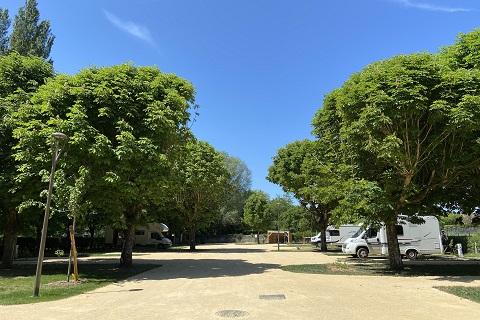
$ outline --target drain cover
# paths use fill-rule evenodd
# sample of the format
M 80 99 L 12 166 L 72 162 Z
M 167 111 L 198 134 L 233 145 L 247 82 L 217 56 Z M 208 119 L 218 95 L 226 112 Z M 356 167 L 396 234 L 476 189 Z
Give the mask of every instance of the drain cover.
M 223 310 L 215 313 L 215 315 L 222 317 L 230 318 L 241 317 L 248 315 L 248 312 L 243 311 L 239 310 Z
M 276 295 L 259 295 L 260 299 L 271 300 L 282 300 L 286 299 L 285 295 L 283 294 L 280 294 Z

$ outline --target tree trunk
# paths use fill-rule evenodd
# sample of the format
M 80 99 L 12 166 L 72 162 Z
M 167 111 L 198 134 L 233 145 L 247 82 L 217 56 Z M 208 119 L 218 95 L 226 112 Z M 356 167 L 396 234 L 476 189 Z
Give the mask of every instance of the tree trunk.
M 123 239 L 121 256 L 120 261 L 120 267 L 124 267 L 127 268 L 132 267 L 133 263 L 132 255 L 135 233 L 135 228 L 133 224 L 128 224 L 126 231 L 125 229 L 123 235 L 124 235 Z
M 323 252 L 327 252 L 327 248 L 326 237 L 327 224 L 326 223 L 322 223 L 321 228 L 321 251 Z
M 116 229 L 113 230 L 112 244 L 115 248 L 118 244 L 118 230 Z
M 4 235 L 3 255 L 2 262 L 2 268 L 9 269 L 13 267 L 15 251 L 17 235 L 16 225 L 17 219 L 17 214 L 15 210 L 10 210 L 8 213 Z
M 120 261 L 120 267 L 125 267 L 127 268 L 132 267 L 133 263 L 132 255 L 135 238 L 135 230 L 136 224 L 140 218 L 142 213 L 142 206 L 140 202 L 134 204 L 132 210 L 132 214 L 127 216 L 127 228 L 124 232 L 124 237 L 122 245 L 122 249 Z
M 257 244 L 260 244 L 260 231 L 257 231 Z
M 94 243 L 95 229 L 95 225 L 91 224 L 89 227 L 90 238 L 89 241 L 89 246 L 90 250 L 94 248 Z
M 195 245 L 196 239 L 195 240 L 196 229 L 195 222 L 191 221 L 189 225 L 189 250 L 192 251 L 196 250 L 196 243 Z
M 399 247 L 397 235 L 396 224 L 396 218 L 395 221 L 385 224 L 387 236 L 388 251 L 390 267 L 391 270 L 398 271 L 403 270 L 403 263 L 400 252 Z

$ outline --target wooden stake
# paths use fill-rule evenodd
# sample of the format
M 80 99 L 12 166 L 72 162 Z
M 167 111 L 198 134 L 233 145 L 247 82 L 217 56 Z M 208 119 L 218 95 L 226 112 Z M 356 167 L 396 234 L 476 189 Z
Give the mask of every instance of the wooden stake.
M 73 258 L 74 266 L 74 274 L 73 272 L 74 277 L 74 281 L 78 281 L 78 272 L 77 257 L 77 253 L 75 243 L 74 230 L 73 226 L 70 226 L 69 229 L 71 241 L 71 250 Z

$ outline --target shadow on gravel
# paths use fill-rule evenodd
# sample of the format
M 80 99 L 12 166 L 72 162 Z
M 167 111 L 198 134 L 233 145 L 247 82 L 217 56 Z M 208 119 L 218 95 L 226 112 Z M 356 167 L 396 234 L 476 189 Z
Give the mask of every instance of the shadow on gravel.
M 190 279 L 228 277 L 236 277 L 256 274 L 260 274 L 272 269 L 279 269 L 281 266 L 277 264 L 252 263 L 239 259 L 228 260 L 218 259 L 176 259 L 170 260 L 156 261 L 162 264 L 162 267 L 151 270 L 139 275 L 133 278 L 144 280 L 163 280 L 183 278 Z
M 437 277 L 431 280 L 434 281 L 445 281 L 450 282 L 467 283 L 471 283 L 475 281 L 475 280 L 479 280 L 479 277 L 477 276 L 444 276 L 440 277 Z
M 201 253 L 256 253 L 267 252 L 270 250 L 251 248 L 208 248 L 203 247 L 203 248 L 192 251 L 188 250 L 189 249 L 184 249 L 176 251 L 176 252 Z

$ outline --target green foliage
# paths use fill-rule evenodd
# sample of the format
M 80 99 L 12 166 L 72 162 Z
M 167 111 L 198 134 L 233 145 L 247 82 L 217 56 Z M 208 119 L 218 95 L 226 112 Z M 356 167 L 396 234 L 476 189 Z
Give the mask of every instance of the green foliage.
M 190 237 L 190 248 L 195 250 L 195 235 L 196 231 L 205 229 L 211 225 L 219 215 L 221 206 L 224 204 L 224 195 L 229 192 L 230 185 L 228 183 L 231 177 L 225 165 L 225 155 L 217 151 L 210 145 L 206 142 L 193 140 L 186 144 L 186 152 L 174 165 L 172 178 L 173 182 L 169 191 L 172 197 L 176 212 L 180 213 L 181 221 L 188 226 Z
M 311 231 L 311 214 L 304 208 L 300 206 L 292 206 L 285 211 L 281 213 L 280 218 L 281 224 L 281 228 L 287 230 L 292 230 L 296 232 L 301 231 Z
M 18 12 L 15 16 L 13 26 L 13 30 L 9 40 L 10 46 L 9 50 L 17 52 L 24 56 L 32 55 L 46 59 L 48 58 L 55 38 L 51 33 L 50 26 L 50 21 L 46 20 L 39 22 L 40 14 L 37 8 L 38 4 L 36 0 L 26 0 L 24 6 L 19 8 Z
M 9 17 L 8 9 L 2 9 L 0 6 L 0 56 L 6 54 L 9 46 L 9 43 L 8 30 L 10 26 L 11 21 Z
M 225 158 L 225 166 L 230 175 L 230 180 L 225 188 L 225 192 L 223 196 L 223 203 L 220 210 L 220 217 L 215 221 L 213 233 L 235 233 L 243 231 L 243 210 L 246 200 L 250 194 L 251 186 L 251 171 L 242 160 L 236 157 L 229 156 L 227 153 L 223 153 Z
M 303 140 L 287 144 L 284 148 L 280 148 L 273 160 L 273 165 L 269 167 L 268 180 L 281 186 L 284 191 L 292 193 L 302 206 L 311 213 L 311 221 L 314 222 L 314 227 L 323 230 L 322 237 L 324 237 L 326 228 L 330 222 L 331 212 L 337 205 L 342 195 L 343 166 L 338 166 L 335 160 L 338 156 L 335 149 L 326 144 L 317 141 Z M 322 244 L 322 250 L 327 251 L 325 238 Z
M 33 93 L 50 77 L 54 74 L 52 66 L 40 58 L 31 56 L 24 57 L 15 52 L 8 55 L 0 55 L 0 187 L 0 227 L 4 235 L 4 252 L 12 254 L 3 254 L 3 265 L 8 265 L 13 261 L 13 248 L 15 244 L 16 236 L 19 232 L 26 231 L 31 226 L 35 229 L 41 210 L 39 204 L 39 190 L 44 189 L 39 187 L 39 179 L 31 180 L 16 169 L 32 166 L 32 164 L 26 163 L 18 167 L 14 156 L 15 152 L 14 148 L 19 140 L 13 136 L 13 131 L 17 125 L 15 115 L 21 106 L 26 105 Z M 25 210 L 26 206 L 33 210 Z
M 480 28 L 477 28 L 468 33 L 461 33 L 457 35 L 457 39 L 453 45 L 442 47 L 439 52 L 439 56 L 448 64 L 451 69 L 457 70 L 480 69 L 480 48 L 479 44 L 480 32 Z
M 461 214 L 454 214 L 452 213 L 448 215 L 443 217 L 440 217 L 439 219 L 439 223 L 441 227 L 447 226 L 458 225 L 462 225 L 463 223 L 463 218 Z
M 478 232 L 468 237 L 467 238 L 467 242 L 468 252 L 471 253 L 475 253 L 475 247 L 477 248 L 477 252 L 480 252 L 480 231 L 478 231 Z
M 480 111 L 478 107 L 480 92 L 480 72 L 478 68 L 480 41 L 480 32 L 478 29 L 467 35 L 460 35 L 457 43 L 450 47 L 443 48 L 439 55 L 424 53 L 401 55 L 375 62 L 350 77 L 341 88 L 335 89 L 325 99 L 323 107 L 317 113 L 312 123 L 319 142 L 328 152 L 343 178 L 340 197 L 333 215 L 348 216 L 347 220 L 363 220 L 368 223 L 383 222 L 389 226 L 395 225 L 398 214 L 414 215 L 441 214 L 454 210 L 466 213 L 473 212 L 478 205 L 478 171 L 480 167 L 479 147 L 480 127 Z M 401 267 L 401 263 L 393 228 L 388 228 L 390 262 L 393 268 Z
M 159 204 L 167 200 L 166 188 L 171 168 L 171 164 L 184 142 L 191 134 L 186 125 L 189 120 L 190 103 L 194 102 L 194 89 L 190 83 L 172 74 L 165 74 L 155 67 L 135 67 L 131 63 L 110 67 L 90 67 L 73 76 L 59 75 L 38 90 L 28 104 L 23 105 L 16 114 L 18 126 L 13 133 L 19 142 L 16 147 L 16 158 L 19 163 L 20 174 L 17 179 L 23 182 L 48 172 L 50 160 L 49 137 L 52 132 L 61 131 L 69 137 L 68 143 L 63 147 L 65 156 L 60 159 L 56 184 L 68 189 L 63 198 L 57 198 L 54 204 L 55 208 L 65 207 L 72 213 L 85 214 L 93 212 L 101 214 L 101 225 L 113 225 L 134 230 L 134 226 L 155 219 L 156 215 L 150 204 Z
M 271 215 L 271 210 L 269 210 L 269 197 L 265 192 L 257 190 L 253 190 L 251 194 L 246 201 L 244 209 L 244 222 L 253 230 L 259 233 L 267 230 L 274 219 L 276 218 Z

